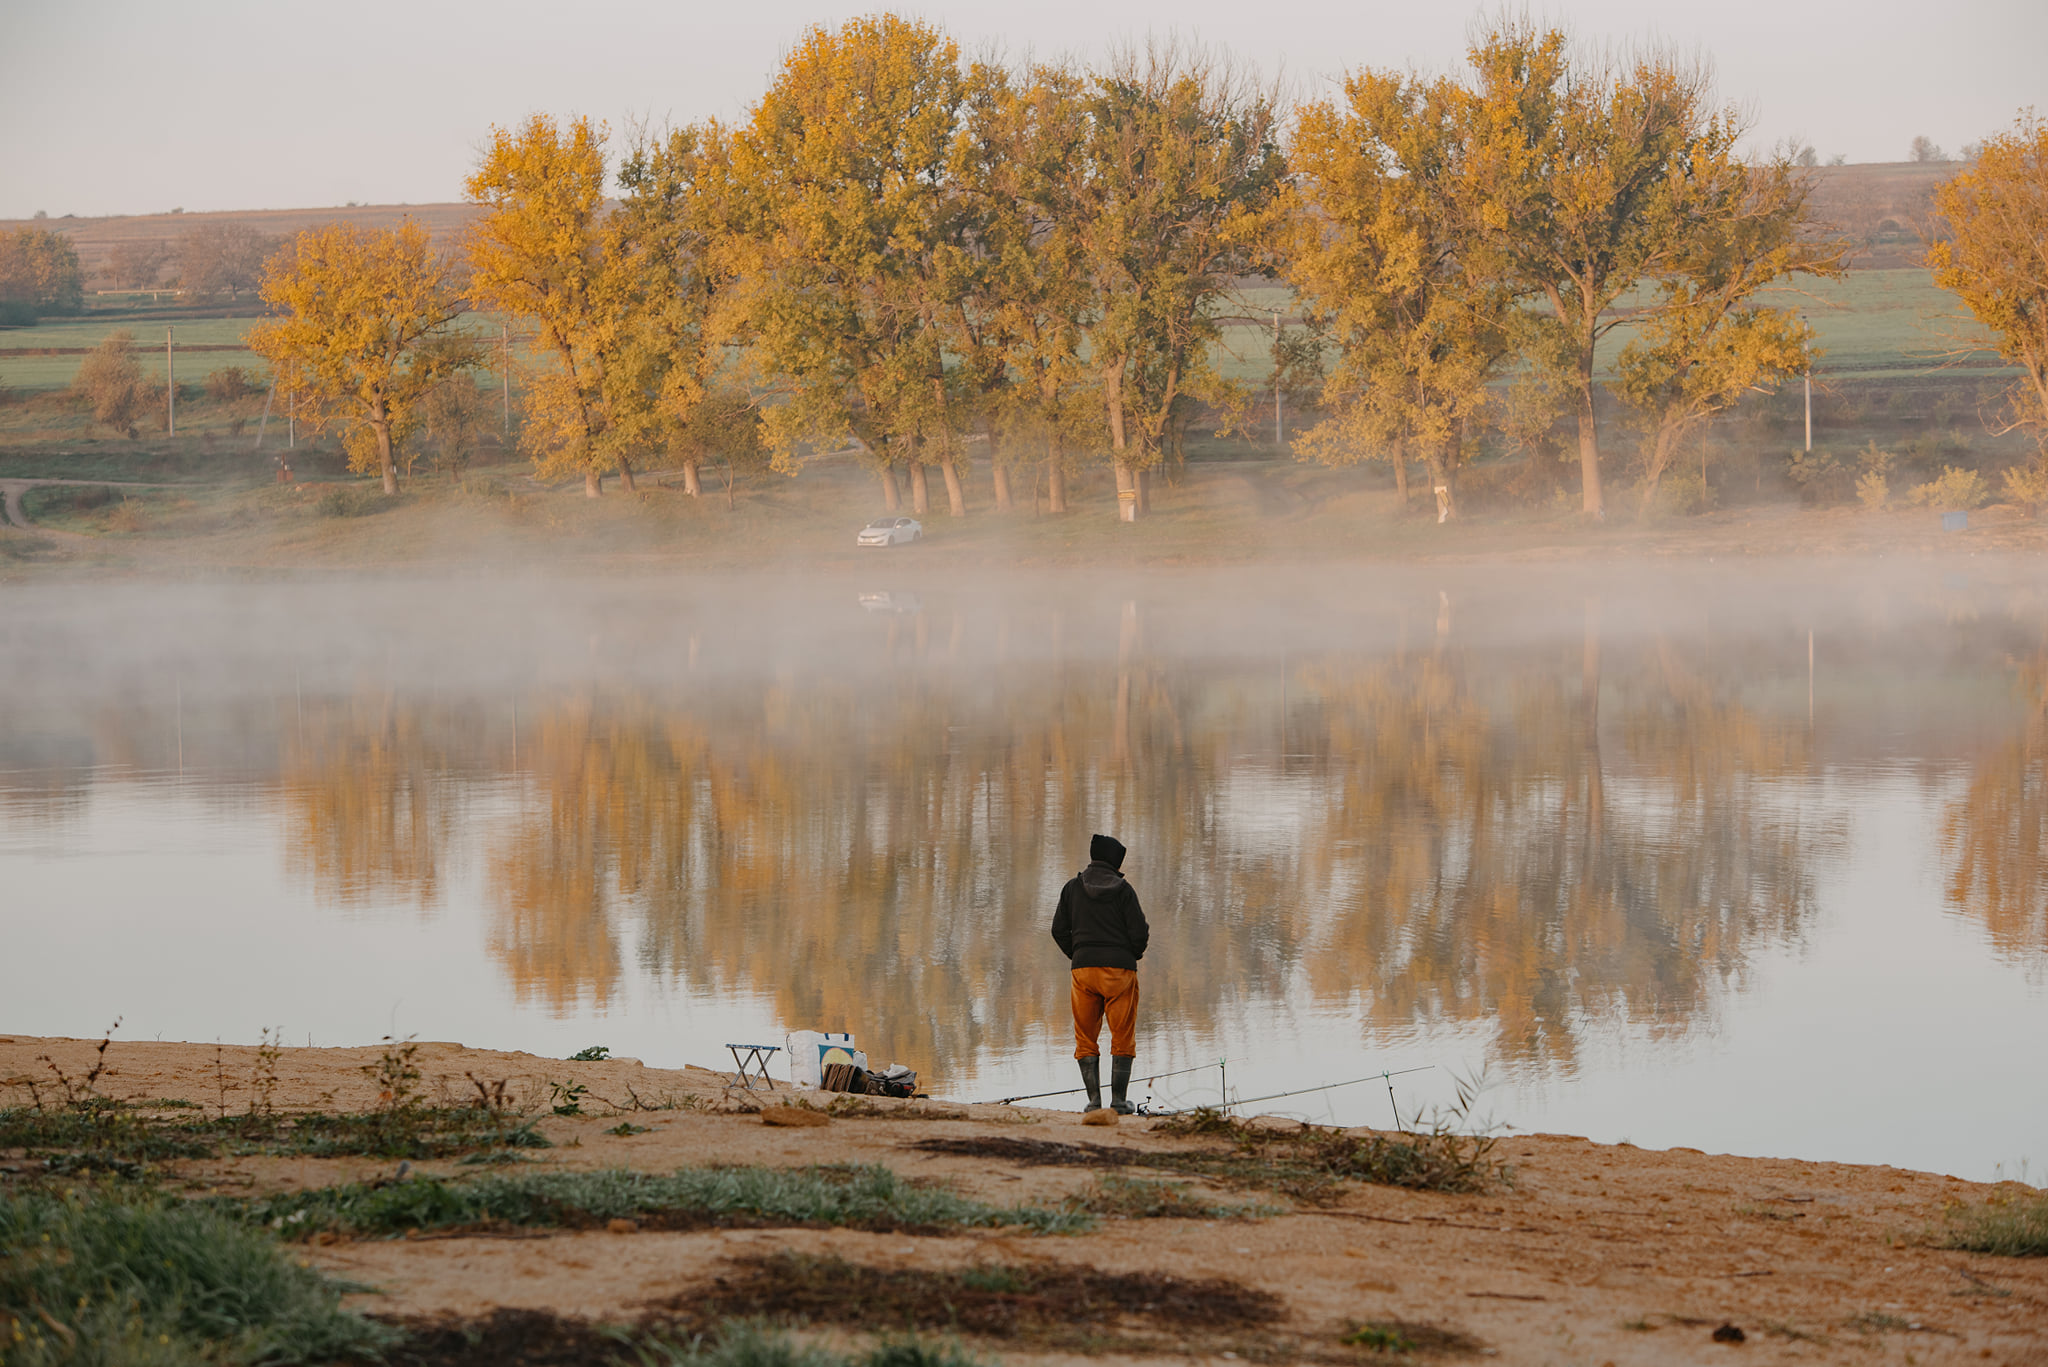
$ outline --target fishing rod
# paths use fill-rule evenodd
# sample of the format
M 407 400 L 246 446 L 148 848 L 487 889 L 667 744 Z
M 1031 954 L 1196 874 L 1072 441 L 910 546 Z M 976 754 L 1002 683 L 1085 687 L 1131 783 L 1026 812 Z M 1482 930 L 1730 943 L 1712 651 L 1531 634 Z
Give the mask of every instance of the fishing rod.
M 1219 1109 L 1228 1109 L 1235 1106 L 1255 1104 L 1260 1102 L 1323 1091 L 1376 1080 L 1387 1080 L 1391 1104 L 1394 1096 L 1391 1081 L 1392 1077 L 1432 1070 L 1436 1065 L 1423 1065 L 1417 1067 L 1371 1074 L 1358 1079 L 1283 1092 L 1248 1099 L 1226 1100 Z M 1397 1104 L 1394 1111 L 1397 1129 L 1400 1128 Z
M 1076 1094 L 1089 1090 L 1085 1086 L 1040 1093 L 1006 1097 L 991 1103 L 974 1103 L 1006 1105 L 1021 1101 Z M 1227 1065 L 1228 1059 L 1221 1059 L 1215 1064 L 1204 1064 L 1130 1080 L 1135 1083 L 1148 1083 L 1161 1079 L 1204 1070 L 1211 1066 Z

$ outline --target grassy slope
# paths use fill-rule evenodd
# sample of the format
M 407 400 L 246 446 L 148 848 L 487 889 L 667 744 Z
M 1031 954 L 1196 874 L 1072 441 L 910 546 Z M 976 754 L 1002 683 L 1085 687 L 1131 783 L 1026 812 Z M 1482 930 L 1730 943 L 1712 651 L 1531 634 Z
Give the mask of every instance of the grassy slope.
M 1924 268 L 1855 271 L 1843 280 L 1814 282 L 1810 287 L 1772 291 L 1769 302 L 1803 308 L 1821 335 L 1825 374 L 1873 377 L 1918 374 L 1930 367 L 1951 336 L 1975 333 L 1952 296 L 1937 288 Z M 113 310 L 102 316 L 48 320 L 33 327 L 0 330 L 0 381 L 21 392 L 54 391 L 69 385 L 80 358 L 8 356 L 8 350 L 35 347 L 90 347 L 122 328 L 135 333 L 146 374 L 161 379 L 165 322 L 158 311 L 142 321 Z M 1227 378 L 1256 386 L 1263 385 L 1271 375 L 1271 326 L 1236 324 L 1225 327 L 1218 363 Z M 240 344 L 255 319 L 201 315 L 174 320 L 179 343 L 217 345 Z M 1239 316 L 1266 314 L 1276 310 L 1291 316 L 1294 302 L 1288 290 L 1271 285 L 1246 287 L 1225 309 Z M 263 373 L 262 363 L 249 353 L 196 353 L 179 360 L 180 376 L 195 381 L 218 366 L 238 364 Z M 1602 351 L 1609 363 L 1626 337 L 1618 333 Z

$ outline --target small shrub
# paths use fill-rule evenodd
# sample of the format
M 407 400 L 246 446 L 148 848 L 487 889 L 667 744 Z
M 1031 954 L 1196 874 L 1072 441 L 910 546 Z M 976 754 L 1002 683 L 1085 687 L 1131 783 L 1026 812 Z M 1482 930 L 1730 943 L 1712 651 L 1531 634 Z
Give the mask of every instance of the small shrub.
M 437 385 L 426 396 L 421 407 L 427 441 L 433 448 L 435 466 L 453 479 L 459 480 L 464 469 L 473 459 L 483 431 L 490 417 L 490 397 L 469 375 L 458 375 Z
M 1695 466 L 1669 469 L 1660 480 L 1653 504 L 1659 513 L 1671 516 L 1691 516 L 1711 511 L 1716 501 L 1715 492 Z
M 1942 1245 L 1949 1248 L 2008 1256 L 2048 1257 L 2048 1192 L 2036 1192 L 2027 1195 L 1997 1196 L 1984 1205 L 1955 1208 L 1949 1212 L 1947 1233 Z
M 242 366 L 224 366 L 210 372 L 204 382 L 205 393 L 213 400 L 223 403 L 230 403 L 245 397 L 255 391 L 248 371 Z
M 2030 513 L 2037 513 L 2048 504 L 2048 460 L 2038 460 L 2024 465 L 2015 466 L 2005 471 L 2002 477 L 2005 498 L 2023 507 Z
M 318 516 L 343 518 L 366 516 L 380 512 L 391 503 L 378 488 L 366 485 L 341 485 L 326 489 L 315 502 L 314 509 Z
M 85 358 L 75 376 L 71 392 L 89 405 L 95 422 L 124 433 L 130 440 L 138 437 L 138 421 L 152 403 L 154 394 L 145 384 L 130 332 L 120 330 L 108 336 Z
M 1867 510 L 1874 511 L 1882 510 L 1890 495 L 1889 473 L 1897 461 L 1895 454 L 1879 447 L 1873 438 L 1856 459 L 1862 473 L 1857 479 L 1855 487 L 1857 496 Z
M 608 1047 L 600 1045 L 585 1048 L 569 1056 L 568 1061 L 589 1062 L 609 1059 L 611 1052 Z
M 1458 1128 L 1467 1117 L 1479 1084 L 1459 1081 L 1459 1104 L 1423 1130 L 1351 1133 L 1305 1125 L 1294 1130 L 1244 1122 L 1214 1109 L 1198 1109 L 1160 1122 L 1153 1130 L 1164 1134 L 1229 1138 L 1237 1153 L 1227 1156 L 1179 1153 L 1145 1155 L 1143 1162 L 1221 1179 L 1266 1186 L 1309 1201 L 1330 1200 L 1343 1178 L 1412 1189 L 1470 1193 L 1514 1185 L 1513 1170 L 1493 1154 L 1498 1142 L 1492 1134 Z
M 1786 474 L 1789 481 L 1801 491 L 1804 501 L 1814 504 L 1829 504 L 1841 502 L 1848 497 L 1853 487 L 1854 467 L 1835 452 L 1825 449 L 1796 452 L 1787 465 Z
M 1914 505 L 1944 511 L 1965 511 L 1982 506 L 1989 494 L 1982 476 L 1975 471 L 1949 465 L 1938 478 L 1917 487 L 1909 497 Z

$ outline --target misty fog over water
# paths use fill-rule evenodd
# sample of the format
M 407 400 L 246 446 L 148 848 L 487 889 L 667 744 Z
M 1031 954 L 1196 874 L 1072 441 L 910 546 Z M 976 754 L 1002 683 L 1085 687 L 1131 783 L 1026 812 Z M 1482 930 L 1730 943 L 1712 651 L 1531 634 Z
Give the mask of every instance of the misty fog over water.
M 721 1064 L 726 1042 L 852 1029 L 873 1058 L 916 1066 L 941 1094 L 975 1100 L 1073 1085 L 1064 965 L 1045 927 L 1094 830 L 1118 834 L 1155 931 L 1142 971 L 1139 1073 L 1229 1061 L 1229 1087 L 1244 1097 L 1428 1064 L 1394 1086 L 1403 1118 L 1451 1096 L 1453 1074 L 1487 1073 L 1483 1110 L 1516 1127 L 1723 1151 L 1893 1163 L 1978 1177 L 2048 1161 L 2048 1090 L 2036 1078 L 2048 1013 L 2048 579 L 1887 561 L 1800 569 L 1623 566 L 925 576 L 884 560 L 865 576 L 73 585 L 0 589 L 0 1030 L 93 1036 L 120 1015 L 123 1037 L 362 1044 L 391 1033 L 562 1056 L 593 1043 L 656 1065 Z M 1390 1124 L 1387 1088 L 1366 1084 L 1260 1106 L 1314 1119 Z M 1214 1100 L 1219 1070 L 1205 1067 L 1155 1089 L 1162 1104 Z

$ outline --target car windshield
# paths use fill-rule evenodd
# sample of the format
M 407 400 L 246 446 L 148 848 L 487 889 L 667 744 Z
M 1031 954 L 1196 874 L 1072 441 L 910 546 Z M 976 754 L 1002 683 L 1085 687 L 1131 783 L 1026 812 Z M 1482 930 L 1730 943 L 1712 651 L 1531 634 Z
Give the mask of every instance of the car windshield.
M 865 529 L 872 530 L 886 530 L 896 525 L 895 519 L 884 519 L 872 521 Z

